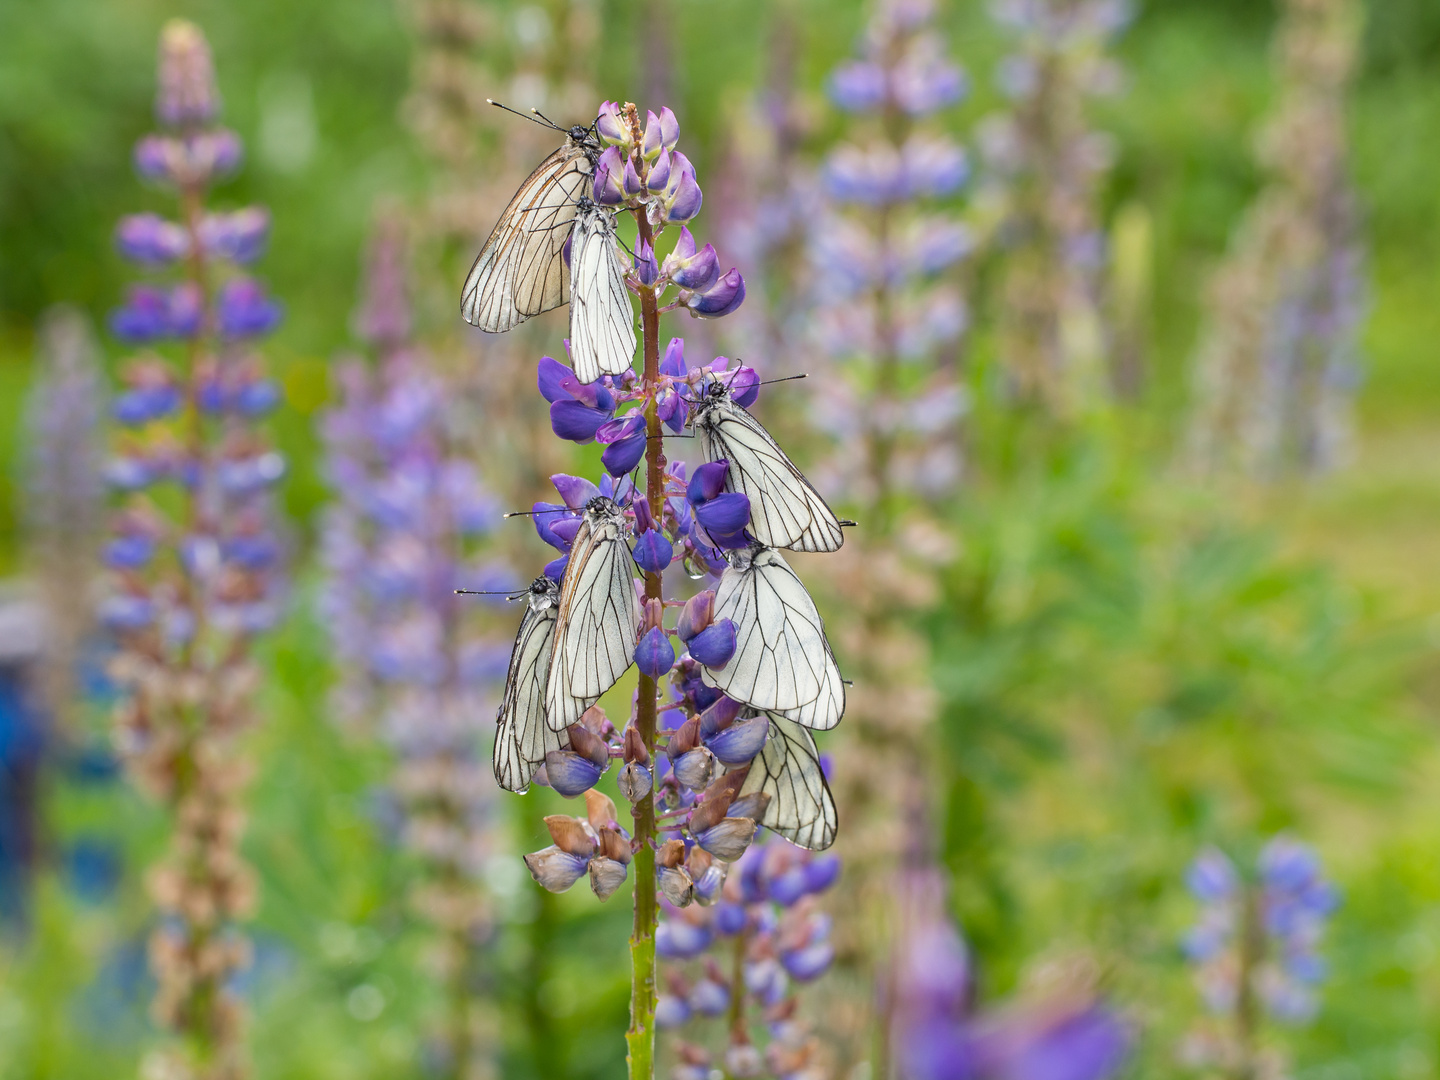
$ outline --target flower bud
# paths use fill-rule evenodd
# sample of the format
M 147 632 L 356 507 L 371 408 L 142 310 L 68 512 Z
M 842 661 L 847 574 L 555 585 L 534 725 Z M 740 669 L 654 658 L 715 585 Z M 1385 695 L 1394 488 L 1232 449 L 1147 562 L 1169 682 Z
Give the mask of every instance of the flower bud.
M 741 932 L 745 927 L 748 921 L 748 913 L 743 905 L 734 903 L 722 902 L 715 906 L 713 914 L 713 924 L 716 931 L 725 936 L 732 936 Z
M 684 908 L 694 901 L 693 883 L 688 873 L 682 868 L 661 867 L 657 872 L 657 880 L 662 895 L 671 903 L 677 907 Z M 666 932 L 671 923 L 662 923 L 657 930 L 657 951 L 660 951 L 660 942 L 663 935 L 668 936 Z M 671 955 L 666 952 L 661 955 Z
M 632 500 L 630 508 L 633 515 L 633 523 L 634 531 L 637 535 L 659 528 L 654 517 L 647 497 L 643 495 L 636 495 Z
M 625 160 L 623 178 L 623 191 L 626 198 L 631 199 L 637 198 L 644 191 L 644 186 L 634 165 L 633 158 L 627 156 Z
M 543 820 L 556 846 L 570 854 L 588 857 L 595 853 L 597 844 L 594 832 L 586 821 L 567 815 L 549 815 Z
M 250 278 L 236 278 L 225 283 L 220 289 L 217 301 L 217 319 L 221 333 L 227 338 L 235 339 L 267 334 L 279 324 L 282 313 L 280 304 L 267 297 L 259 283 Z
M 635 545 L 633 553 L 636 564 L 646 573 L 661 573 L 669 566 L 673 558 L 673 546 L 663 534 L 653 529 L 641 534 Z
M 596 133 L 601 140 L 624 151 L 629 151 L 631 140 L 631 130 L 622 115 L 620 105 L 607 100 L 600 108 L 596 122 Z
M 649 753 L 637 727 L 629 726 L 624 733 L 624 760 L 628 763 L 633 762 L 649 766 Z
M 725 492 L 701 504 L 692 503 L 695 519 L 715 543 L 723 548 L 743 547 L 747 542 L 742 534 L 750 519 L 750 504 L 748 495 L 738 492 Z
M 661 373 L 672 378 L 685 378 L 688 373 L 684 356 L 684 343 L 683 338 L 673 337 L 669 343 L 660 365 Z M 681 234 L 681 242 L 688 236 L 688 231 L 682 227 Z M 693 252 L 693 238 L 690 244 Z
M 153 214 L 140 214 L 123 217 L 116 228 L 116 246 L 122 256 L 138 262 L 162 266 L 183 257 L 189 253 L 189 235 L 182 226 Z
M 602 153 L 596 164 L 592 195 L 595 202 L 607 206 L 616 206 L 624 203 L 625 197 L 624 184 L 626 161 L 618 147 L 612 146 Z
M 693 167 L 678 152 L 672 155 L 670 182 L 663 197 L 664 221 L 671 224 L 688 222 L 699 213 L 703 203 L 703 194 L 696 179 Z M 676 164 L 683 161 L 683 167 Z
M 625 881 L 628 873 L 628 864 L 603 856 L 599 856 L 592 859 L 589 864 L 589 871 L 592 890 L 601 902 L 608 900 Z
M 780 953 L 780 960 L 786 971 L 791 977 L 799 981 L 809 981 L 819 977 L 828 969 L 834 958 L 834 947 L 827 941 L 821 941 L 797 950 Z
M 656 627 L 648 631 L 641 639 L 635 650 L 634 659 L 641 673 L 651 678 L 659 679 L 670 671 L 675 661 L 675 651 L 668 634 L 663 629 Z
M 727 381 L 732 399 L 743 407 L 748 408 L 758 399 L 760 387 L 759 375 L 754 368 L 742 365 L 736 368 Z
M 646 422 L 643 413 L 636 411 L 604 424 L 596 429 L 595 438 L 607 446 L 602 455 L 602 462 L 610 476 L 623 477 L 636 467 L 644 455 L 647 444 Z
M 715 595 L 713 590 L 703 590 L 686 602 L 677 621 L 677 635 L 687 643 L 710 624 L 712 620 Z
M 653 111 L 647 111 L 647 121 L 643 132 L 642 153 L 647 161 L 656 159 L 662 152 L 670 150 L 678 143 L 679 125 L 676 116 L 669 107 L 663 107 L 658 118 Z
M 733 268 L 703 291 L 693 293 L 685 300 L 685 304 L 696 317 L 717 318 L 725 316 L 738 309 L 745 297 L 745 284 L 738 270 Z
M 573 751 L 563 750 L 552 750 L 547 753 L 545 761 L 546 772 L 550 786 L 564 797 L 575 797 L 592 788 L 598 781 L 604 770 L 587 757 Z
M 562 581 L 568 562 L 568 553 L 546 564 L 542 571 L 544 576 L 550 580 L 558 583 Z
M 877 108 L 884 103 L 887 90 L 886 72 L 879 64 L 867 61 L 854 61 L 840 65 L 831 75 L 828 87 L 831 99 L 839 108 L 853 112 L 862 112 Z
M 668 151 L 662 151 L 652 165 L 646 177 L 645 187 L 650 193 L 657 194 L 662 193 L 668 185 L 672 169 L 671 156 Z
M 581 722 L 570 726 L 567 730 L 570 740 L 570 749 L 586 758 L 602 771 L 607 767 L 609 759 L 609 749 L 606 742 Z
M 707 748 L 700 747 L 682 755 L 677 759 L 673 759 L 673 769 L 676 780 L 683 786 L 695 790 L 701 790 L 709 784 L 716 766 L 715 758 Z
M 524 860 L 535 881 L 548 891 L 558 893 L 566 891 L 586 872 L 590 858 L 569 854 L 555 845 L 525 856 Z
M 681 1027 L 689 1021 L 692 1012 L 686 1000 L 673 994 L 660 994 L 656 1001 L 654 1020 L 656 1027 L 662 1030 L 668 1030 Z
M 603 848 L 607 833 L 613 833 L 613 827 L 617 819 L 617 810 L 614 802 L 606 795 L 593 789 L 585 792 L 586 812 L 586 820 L 601 840 L 601 853 L 611 855 Z
M 194 23 L 180 19 L 171 19 L 162 29 L 160 45 L 156 114 L 162 123 L 175 127 L 185 127 L 205 124 L 213 120 L 218 111 L 219 101 L 210 49 L 202 32 Z
M 683 918 L 669 918 L 657 927 L 656 940 L 656 952 L 669 959 L 689 959 L 699 955 L 709 947 L 712 939 L 711 933 L 707 927 L 690 922 Z M 684 875 L 687 882 L 690 876 L 682 869 L 676 872 Z
M 270 225 L 269 212 L 261 208 L 251 207 L 225 214 L 209 214 L 202 218 L 197 230 L 201 244 L 210 255 L 239 264 L 245 264 L 255 260 L 264 252 Z
M 637 241 L 634 251 L 634 264 L 637 277 L 642 284 L 648 286 L 653 286 L 659 278 L 659 269 L 652 245 L 642 238 Z
M 672 761 L 696 748 L 701 745 L 701 722 L 699 716 L 692 716 L 687 719 L 671 734 L 667 748 L 667 754 Z
M 707 244 L 698 251 L 689 230 L 682 226 L 682 235 L 676 247 L 666 259 L 663 270 L 664 274 L 680 288 L 686 290 L 703 291 L 711 287 L 718 279 L 720 274 L 718 256 L 712 244 Z
M 746 817 L 726 817 L 715 825 L 695 835 L 696 843 L 722 861 L 731 862 L 738 860 L 748 847 L 758 826 L 753 819 Z
M 622 796 L 633 805 L 648 797 L 653 789 L 653 777 L 648 767 L 634 760 L 625 764 L 618 776 L 617 783 Z
M 749 818 L 758 824 L 762 822 L 766 810 L 771 800 L 771 796 L 767 792 L 755 791 L 739 797 L 732 803 L 729 812 L 729 816 Z
M 748 765 L 763 748 L 768 737 L 770 724 L 768 717 L 762 714 L 751 718 L 739 720 L 706 740 L 706 745 L 723 764 L 730 766 Z
M 699 714 L 699 725 L 701 738 L 706 740 L 731 726 L 743 711 L 749 707 L 735 699 L 722 695 Z
M 691 639 L 687 647 L 692 658 L 711 670 L 722 670 L 735 653 L 737 646 L 737 627 L 731 619 L 723 619 L 704 630 Z
M 724 1058 L 726 1072 L 737 1080 L 752 1080 L 764 1074 L 764 1062 L 760 1051 L 750 1043 L 732 1044 L 727 1048 Z
M 730 998 L 728 987 L 723 983 L 707 977 L 696 984 L 688 999 L 688 1003 L 692 1011 L 702 1016 L 711 1017 L 723 1016 L 729 1008 Z

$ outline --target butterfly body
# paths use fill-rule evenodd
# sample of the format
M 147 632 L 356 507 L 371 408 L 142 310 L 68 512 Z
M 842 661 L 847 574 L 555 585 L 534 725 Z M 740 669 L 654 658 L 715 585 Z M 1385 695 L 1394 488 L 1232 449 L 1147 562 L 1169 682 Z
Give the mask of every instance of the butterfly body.
M 489 333 L 505 332 L 532 317 L 570 301 L 570 277 L 564 265 L 563 250 L 581 198 L 593 178 L 601 147 L 592 129 L 578 125 L 567 130 L 564 143 L 532 172 L 513 196 L 473 264 L 463 287 L 461 312 L 466 321 Z
M 744 493 L 750 500 L 751 519 L 748 531 L 765 546 L 812 552 L 834 552 L 844 543 L 840 520 L 761 424 L 734 400 L 724 382 L 712 382 L 695 408 L 691 420 L 706 461 L 727 460 L 731 464 L 725 482 L 726 490 Z
M 578 381 L 591 384 L 605 375 L 618 376 L 631 368 L 637 342 L 633 311 L 624 280 L 624 271 L 616 247 L 614 214 L 584 197 L 580 199 L 571 235 L 570 264 L 570 355 Z
M 819 615 L 803 584 L 776 550 L 757 542 L 744 549 L 725 553 L 729 563 L 715 592 L 714 619 L 731 619 L 737 630 L 736 652 L 722 669 L 700 668 L 703 682 L 758 710 L 773 712 L 803 726 L 826 731 L 838 724 L 845 708 L 845 687 Z
M 558 610 L 559 587 L 547 578 L 541 577 L 535 580 L 526 592 L 527 609 L 517 633 L 508 668 L 504 694 L 497 718 L 497 729 L 493 763 L 496 780 L 506 790 L 524 792 L 549 750 L 560 748 L 560 739 L 544 723 L 544 699 Z
M 634 584 L 634 563 L 625 536 L 624 514 L 612 500 L 601 495 L 588 502 L 582 522 L 574 540 L 559 593 L 554 645 L 546 679 L 545 720 L 552 732 L 561 733 L 617 682 L 632 663 L 640 620 L 640 607 Z

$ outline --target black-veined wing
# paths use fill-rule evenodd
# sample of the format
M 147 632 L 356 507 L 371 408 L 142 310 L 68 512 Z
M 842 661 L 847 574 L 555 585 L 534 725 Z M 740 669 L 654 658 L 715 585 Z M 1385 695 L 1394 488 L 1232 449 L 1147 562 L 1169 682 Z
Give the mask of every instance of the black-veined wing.
M 803 584 L 775 550 L 756 543 L 746 550 L 727 552 L 729 563 L 716 590 L 714 618 L 733 620 L 737 631 L 737 649 L 723 669 L 700 668 L 703 682 L 756 709 L 775 712 L 803 726 L 823 730 L 833 728 L 844 714 L 845 686 L 824 631 L 823 622 Z
M 812 552 L 833 552 L 843 544 L 843 529 L 834 512 L 759 422 L 732 399 L 724 384 L 715 383 L 696 409 L 694 425 L 706 461 L 729 460 L 726 489 L 743 493 L 750 499 L 750 533 L 767 546 Z
M 822 769 L 814 738 L 807 729 L 771 711 L 768 715 L 770 728 L 766 743 L 749 767 L 749 772 L 739 792 L 741 796 L 759 791 L 769 794 L 770 800 L 759 824 L 770 829 L 797 846 L 816 851 L 831 847 L 837 835 L 838 815 L 835 803 Z
M 526 594 L 527 606 L 512 649 L 502 701 L 497 718 L 497 729 L 493 760 L 494 774 L 500 786 L 508 791 L 524 792 L 549 749 L 560 749 L 561 739 L 544 723 L 544 696 L 554 637 L 559 592 L 554 582 L 542 577 L 533 582 Z
M 558 734 L 577 721 L 589 706 L 614 685 L 632 663 L 640 620 L 640 606 L 634 586 L 633 559 L 623 533 L 623 515 L 614 502 L 602 496 L 591 499 L 574 541 L 560 590 L 555 639 L 546 685 L 545 714 L 548 727 Z
M 624 281 L 624 271 L 616 248 L 614 215 L 584 198 L 573 227 L 570 257 L 570 355 L 578 381 L 590 384 L 605 375 L 619 376 L 631 367 L 637 342 L 633 310 Z
M 462 290 L 462 316 L 470 323 L 492 334 L 507 331 L 533 316 L 568 302 L 570 281 L 561 256 L 580 198 L 593 178 L 595 151 L 588 143 L 568 134 L 565 143 L 538 166 L 515 193 L 473 264 Z

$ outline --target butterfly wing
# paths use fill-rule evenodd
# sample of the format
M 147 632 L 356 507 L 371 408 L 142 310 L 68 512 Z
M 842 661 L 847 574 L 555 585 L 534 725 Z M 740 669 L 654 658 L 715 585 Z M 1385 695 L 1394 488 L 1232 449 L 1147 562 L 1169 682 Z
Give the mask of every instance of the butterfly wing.
M 504 790 L 524 792 L 549 749 L 560 749 L 560 738 L 545 725 L 543 709 L 547 673 L 550 665 L 557 611 L 553 603 L 539 610 L 529 609 L 523 618 L 512 650 L 503 697 L 498 716 L 493 764 L 496 780 Z
M 772 712 L 768 714 L 770 731 L 765 746 L 749 767 L 749 772 L 740 790 L 742 796 L 759 790 L 771 797 L 760 824 L 800 847 L 816 851 L 823 850 L 833 845 L 838 829 L 838 815 L 835 802 L 823 772 L 813 735 L 803 727 Z
M 581 212 L 575 223 L 571 253 L 570 353 L 577 379 L 583 383 L 591 383 L 606 375 L 619 376 L 631 367 L 637 342 L 633 310 L 624 281 L 624 272 L 615 245 L 613 216 L 602 209 L 594 208 Z
M 563 262 L 562 251 L 576 213 L 576 204 L 593 174 L 593 166 L 585 150 L 570 139 L 536 168 L 513 196 L 469 272 L 462 293 L 462 314 L 466 321 L 489 333 L 505 332 L 533 316 L 568 302 L 570 281 Z
M 763 548 L 755 554 L 748 568 L 727 567 L 716 591 L 714 618 L 733 620 L 737 630 L 737 650 L 723 669 L 700 668 L 703 682 L 757 709 L 774 711 L 799 724 L 824 731 L 837 725 L 845 708 L 845 687 L 824 631 L 823 622 L 802 583 L 777 552 Z
M 765 429 L 746 410 L 726 397 L 702 410 L 696 429 L 706 461 L 728 460 L 731 466 L 725 483 L 728 490 L 744 493 L 750 500 L 752 535 L 766 546 L 812 552 L 833 552 L 843 544 L 843 531 L 837 516 Z
M 621 533 L 618 520 L 595 522 L 588 514 L 576 536 L 561 588 L 554 648 L 546 683 L 545 718 L 551 732 L 562 732 L 618 681 L 632 663 L 641 613 L 631 570 L 633 560 Z

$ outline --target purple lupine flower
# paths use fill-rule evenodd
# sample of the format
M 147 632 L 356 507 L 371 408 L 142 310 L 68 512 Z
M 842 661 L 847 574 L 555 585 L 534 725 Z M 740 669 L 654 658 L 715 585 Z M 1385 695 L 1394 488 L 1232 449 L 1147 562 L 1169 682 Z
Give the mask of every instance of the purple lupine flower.
M 893 996 L 886 1002 L 897 1076 L 912 1080 L 1100 1080 L 1117 1075 L 1125 1065 L 1132 1039 L 1126 1024 L 1083 987 L 987 1012 L 976 1011 L 973 1002 L 973 975 L 968 951 L 945 911 L 943 878 L 934 867 L 918 863 L 905 869 L 896 885 L 900 922 L 889 983 Z
M 1299 1024 L 1313 1019 L 1317 1008 L 1315 985 L 1324 979 L 1325 966 L 1317 950 L 1324 928 L 1338 904 L 1338 893 L 1323 877 L 1318 855 L 1308 846 L 1282 834 L 1261 851 L 1255 875 L 1242 875 L 1233 862 L 1216 848 L 1206 848 L 1190 866 L 1186 884 L 1202 905 L 1201 917 L 1183 941 L 1184 952 L 1195 967 L 1196 981 L 1210 1011 L 1218 1016 L 1219 1029 L 1196 1032 L 1190 1056 L 1208 1059 L 1222 1054 L 1228 1060 L 1250 1052 L 1248 1038 L 1241 1034 L 1241 1001 L 1247 988 L 1272 1020 L 1282 1024 Z
M 978 194 L 996 217 L 996 241 L 1011 253 L 1001 285 L 1000 361 L 1015 393 L 1058 413 L 1070 413 L 1109 393 L 1103 362 L 1106 331 L 1100 293 L 1104 259 L 1091 240 L 1100 235 L 1097 225 L 1097 191 L 1111 155 L 1100 150 L 1105 140 L 1087 124 L 1088 100 L 1118 81 L 1107 49 L 1124 24 L 1127 2 L 1115 0 L 1001 0 L 991 7 L 995 19 L 1011 35 L 1014 53 L 1001 64 L 999 79 L 1009 107 L 981 122 L 979 142 L 983 160 Z
M 1281 5 L 1273 51 L 1278 104 L 1263 127 L 1257 153 L 1265 184 L 1234 232 L 1228 254 L 1213 279 L 1203 336 L 1193 365 L 1195 406 L 1187 450 L 1191 465 L 1201 471 L 1235 471 L 1266 482 L 1292 472 L 1324 473 L 1344 463 L 1353 451 L 1353 398 L 1360 381 L 1363 327 L 1369 302 L 1363 222 L 1353 176 L 1345 121 L 1347 97 L 1361 54 L 1360 23 L 1347 0 L 1316 4 L 1289 0 Z
M 281 615 L 283 550 L 273 490 L 286 465 L 255 421 L 277 402 L 252 340 L 276 327 L 280 311 L 240 274 L 236 264 L 257 257 L 266 213 L 249 209 L 218 217 L 205 211 L 209 187 L 240 164 L 239 137 L 215 125 L 219 102 L 209 48 L 197 26 L 177 19 L 162 30 L 156 112 L 164 130 L 139 141 L 133 158 L 141 176 L 169 187 L 188 220 L 226 225 L 181 225 L 151 213 L 125 218 L 115 234 L 122 256 L 173 275 L 166 283 L 134 287 L 109 321 L 117 339 L 154 348 L 120 365 L 123 387 L 111 410 L 121 425 L 145 431 L 120 433 L 107 475 L 123 503 L 103 555 L 112 583 L 99 615 L 116 636 L 123 706 L 116 715 L 116 739 L 134 781 L 172 810 L 171 849 L 149 875 L 161 914 L 149 951 L 159 989 L 154 1015 L 185 1042 L 204 1042 L 218 1059 L 234 1056 L 238 1008 L 229 977 L 244 963 L 244 945 L 235 924 L 253 908 L 254 882 L 239 853 L 242 787 L 247 766 L 235 749 L 235 736 L 255 718 L 253 689 L 259 682 L 252 645 Z M 202 415 L 226 414 L 225 424 L 197 424 L 192 408 Z M 175 488 L 153 501 L 142 489 L 170 482 Z M 213 690 L 197 697 L 179 688 L 199 685 Z M 179 1060 L 174 1066 L 187 1073 L 196 1063 Z M 195 341 L 194 347 L 172 348 L 176 340 Z
M 695 469 L 665 457 L 662 428 L 678 434 L 690 420 L 690 406 L 721 375 L 733 384 L 736 400 L 755 401 L 760 383 L 756 372 L 719 357 L 703 367 L 690 367 L 677 337 L 654 367 L 656 340 L 646 341 L 646 371 L 629 370 L 582 385 L 572 369 L 546 357 L 537 370 L 537 389 L 549 404 L 552 430 L 565 441 L 600 443 L 605 475 L 596 482 L 557 475 L 560 504 L 536 504 L 532 515 L 539 537 L 567 555 L 546 567 L 546 576 L 560 580 L 561 615 L 553 620 L 552 658 L 574 656 L 571 639 L 584 622 L 600 630 L 608 662 L 596 669 L 583 698 L 553 670 L 545 693 L 548 727 L 543 766 L 536 767 L 530 719 L 504 713 L 496 753 L 496 778 L 518 791 L 533 776 L 563 796 L 586 798 L 586 819 L 551 816 L 546 823 L 556 843 L 526 858 L 533 875 L 545 889 L 565 890 L 586 871 L 600 900 L 613 895 L 631 853 L 654 849 L 645 880 L 637 882 L 635 956 L 653 936 L 656 954 L 677 961 L 698 958 L 714 940 L 702 912 L 723 901 L 728 866 L 745 858 L 774 797 L 760 785 L 746 789 L 750 770 L 787 718 L 741 714 L 741 705 L 705 683 L 703 675 L 729 664 L 742 632 L 735 619 L 714 620 L 713 602 L 666 599 L 667 569 L 677 561 L 692 579 L 715 579 L 728 568 L 721 547 L 748 544 L 749 498 L 726 488 L 726 462 L 706 463 Z M 648 114 L 643 136 L 634 107 L 604 103 L 597 118 L 592 196 L 635 217 L 640 236 L 622 264 L 626 287 L 640 296 L 644 311 L 719 318 L 740 308 L 747 288 L 738 268 L 722 273 L 718 254 L 685 228 L 663 264 L 656 256 L 658 234 L 695 219 L 704 203 L 695 167 L 678 147 L 679 123 L 669 108 Z M 668 975 L 655 1020 L 664 1027 L 721 1011 L 750 985 L 752 1003 L 778 1007 L 792 983 L 816 977 L 830 964 L 829 922 L 803 898 L 779 916 L 754 918 L 757 933 L 774 935 L 772 955 L 751 957 L 738 987 L 708 969 L 698 981 Z M 640 673 L 631 718 L 616 725 L 597 704 L 632 662 Z M 622 762 L 616 784 L 632 808 L 635 837 L 620 830 L 613 805 L 594 787 L 613 760 Z M 763 1060 L 753 1045 L 735 1043 L 725 1057 L 733 1073 L 750 1076 Z M 815 825 L 832 824 L 829 792 L 822 800 L 808 785 Z M 636 1015 L 648 1030 L 655 1001 L 637 986 Z M 656 927 L 641 896 L 660 896 L 670 917 Z M 545 622 L 528 621 L 515 647 L 525 647 Z M 674 632 L 664 622 L 677 605 L 684 607 Z M 827 870 L 813 879 L 816 890 L 834 880 Z M 525 707 L 514 693 L 505 695 L 506 709 Z M 676 632 L 691 650 L 677 660 Z M 809 842 L 832 842 L 833 827 Z M 565 728 L 556 728 L 557 708 L 564 711 Z M 798 876 L 803 893 L 813 880 Z M 814 755 L 802 740 L 797 753 Z

